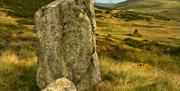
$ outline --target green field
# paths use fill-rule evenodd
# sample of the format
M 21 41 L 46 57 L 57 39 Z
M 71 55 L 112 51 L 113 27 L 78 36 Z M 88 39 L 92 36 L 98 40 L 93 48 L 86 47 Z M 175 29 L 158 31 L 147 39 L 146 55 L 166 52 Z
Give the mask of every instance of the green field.
M 180 91 L 180 23 L 176 16 L 180 16 L 175 10 L 174 13 L 166 14 L 176 18 L 167 17 L 158 13 L 154 13 L 138 12 L 135 10 L 130 11 L 128 10 L 119 10 L 110 8 L 98 7 L 94 8 L 96 12 L 97 32 L 97 51 L 99 56 L 101 73 L 102 75 L 102 82 L 96 87 L 101 91 Z M 50 2 L 52 0 L 47 0 L 46 2 L 42 2 L 42 0 L 35 0 L 31 1 L 25 0 L 16 0 L 18 1 L 10 0 L 1 0 L 4 2 L 0 9 L 0 91 L 40 91 L 36 85 L 36 80 L 37 48 L 37 44 L 36 31 L 34 27 L 34 22 L 33 17 L 34 13 L 38 8 L 46 3 Z M 138 30 L 138 34 L 134 33 L 135 30 Z M 138 9 L 142 11 L 146 11 L 147 10 Z M 167 9 L 170 6 L 166 6 Z

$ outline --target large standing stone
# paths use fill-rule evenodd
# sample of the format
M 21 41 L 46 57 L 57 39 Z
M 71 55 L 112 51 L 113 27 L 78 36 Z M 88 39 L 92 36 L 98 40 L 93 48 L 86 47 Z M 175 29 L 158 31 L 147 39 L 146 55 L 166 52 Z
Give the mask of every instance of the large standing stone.
M 101 80 L 96 49 L 95 28 L 96 26 L 95 21 L 94 10 L 92 0 L 57 0 L 42 8 L 37 12 L 35 16 L 37 32 L 39 42 L 38 55 L 38 63 L 37 78 L 37 82 L 38 86 L 42 89 L 46 87 L 46 86 L 60 78 L 67 78 L 71 81 L 76 85 L 78 91 L 85 91 L 94 86 Z

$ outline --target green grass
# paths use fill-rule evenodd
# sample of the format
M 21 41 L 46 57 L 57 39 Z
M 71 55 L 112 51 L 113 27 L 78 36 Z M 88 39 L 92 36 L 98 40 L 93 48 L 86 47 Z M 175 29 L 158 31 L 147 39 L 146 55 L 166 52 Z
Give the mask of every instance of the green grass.
M 8 14 L 11 15 L 20 17 L 29 18 L 33 18 L 36 11 L 44 5 L 45 5 L 55 0 L 1 0 L 1 1 L 5 7 L 10 9 L 12 10 L 8 11 Z

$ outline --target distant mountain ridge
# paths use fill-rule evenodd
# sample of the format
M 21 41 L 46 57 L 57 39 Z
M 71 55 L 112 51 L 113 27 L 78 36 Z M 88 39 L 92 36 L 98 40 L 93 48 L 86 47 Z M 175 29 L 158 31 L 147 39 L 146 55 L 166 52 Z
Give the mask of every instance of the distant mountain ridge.
M 166 5 L 167 6 L 171 6 L 169 7 L 166 8 L 170 8 L 177 6 L 180 6 L 179 3 L 180 5 L 180 0 L 128 0 L 117 4 L 113 4 L 115 5 L 111 6 L 117 9 L 128 9 L 143 8 L 152 8 L 157 7 L 161 8 L 165 8 L 167 7 L 163 7 Z
M 115 4 L 116 3 L 93 3 L 97 6 L 111 6 Z
M 122 9 L 132 11 L 145 13 L 156 14 L 161 15 L 166 17 L 180 20 L 180 0 L 127 0 L 127 1 L 112 5 L 112 8 L 118 9 Z

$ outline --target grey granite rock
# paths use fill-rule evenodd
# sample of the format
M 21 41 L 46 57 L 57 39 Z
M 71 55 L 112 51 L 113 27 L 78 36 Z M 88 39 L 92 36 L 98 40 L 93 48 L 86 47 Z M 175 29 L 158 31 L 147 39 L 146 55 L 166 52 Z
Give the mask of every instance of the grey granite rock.
M 85 91 L 94 86 L 101 80 L 101 77 L 99 69 L 98 57 L 96 51 L 96 46 L 95 29 L 96 27 L 94 11 L 94 7 L 91 0 L 58 0 L 53 2 L 48 5 L 43 7 L 37 11 L 35 17 L 37 33 L 39 43 L 38 54 L 38 63 L 37 78 L 37 82 L 38 86 L 42 89 L 46 87 L 46 86 L 60 78 L 67 78 L 71 81 L 76 85 L 78 91 Z
M 59 79 L 52 83 L 48 85 L 45 89 L 41 90 L 42 91 L 77 91 L 76 88 L 76 87 L 72 82 L 65 78 L 60 78 L 62 79 Z

